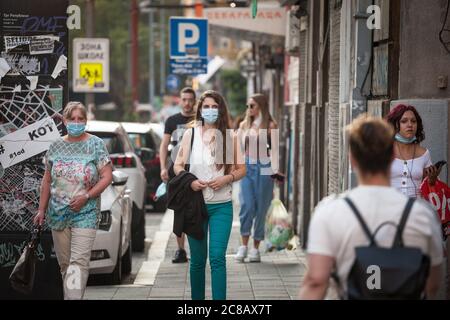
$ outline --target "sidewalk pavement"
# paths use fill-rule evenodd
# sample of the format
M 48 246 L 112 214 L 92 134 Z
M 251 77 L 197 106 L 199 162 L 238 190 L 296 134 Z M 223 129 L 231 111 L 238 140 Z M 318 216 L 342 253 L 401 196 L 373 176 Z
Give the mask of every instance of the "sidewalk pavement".
M 227 263 L 227 300 L 291 300 L 297 298 L 301 282 L 306 270 L 304 253 L 300 247 L 292 251 L 264 252 L 264 243 L 260 243 L 261 253 L 261 263 L 238 262 L 234 261 L 234 255 L 240 245 L 239 218 L 239 205 L 237 199 L 238 189 L 234 188 L 233 196 L 234 216 L 232 229 L 226 257 Z M 171 260 L 177 248 L 176 236 L 172 233 L 173 211 L 167 210 L 160 226 L 160 231 L 156 232 L 148 256 L 148 260 L 144 262 L 137 276 L 133 285 L 89 288 L 84 299 L 120 299 L 181 300 L 191 300 L 189 273 L 189 263 L 173 264 Z M 206 300 L 211 299 L 211 287 L 209 261 L 206 270 Z M 186 239 L 186 249 L 190 257 L 189 246 Z

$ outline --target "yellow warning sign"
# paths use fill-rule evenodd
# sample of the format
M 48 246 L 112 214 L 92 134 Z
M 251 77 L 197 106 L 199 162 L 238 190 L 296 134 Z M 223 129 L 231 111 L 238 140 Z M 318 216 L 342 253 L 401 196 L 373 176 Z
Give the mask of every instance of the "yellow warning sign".
M 96 87 L 96 84 L 103 84 L 103 67 L 102 63 L 80 63 L 80 71 L 79 73 L 81 78 L 83 78 L 87 81 L 90 88 L 92 88 Z

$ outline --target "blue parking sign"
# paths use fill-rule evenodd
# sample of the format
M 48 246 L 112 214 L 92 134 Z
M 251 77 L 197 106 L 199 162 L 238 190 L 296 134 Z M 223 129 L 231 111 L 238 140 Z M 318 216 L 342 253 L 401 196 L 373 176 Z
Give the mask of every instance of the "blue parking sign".
M 176 17 L 170 17 L 170 58 L 197 57 L 207 57 L 208 53 L 208 19 Z

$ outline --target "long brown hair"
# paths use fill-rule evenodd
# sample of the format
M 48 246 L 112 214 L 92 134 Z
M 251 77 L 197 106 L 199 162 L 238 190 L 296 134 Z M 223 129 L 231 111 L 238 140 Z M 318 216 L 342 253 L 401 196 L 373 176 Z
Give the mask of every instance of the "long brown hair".
M 260 110 L 262 118 L 260 129 L 268 129 L 270 125 L 270 122 L 276 123 L 269 111 L 269 105 L 267 97 L 263 94 L 258 93 L 251 96 L 250 99 L 253 99 L 257 104 Z M 243 128 L 246 129 L 250 129 L 250 128 L 252 124 L 256 117 L 250 116 L 247 112 L 244 120 L 243 123 Z
M 212 98 L 218 105 L 219 115 L 216 124 L 217 129 L 221 132 L 222 136 L 223 146 L 222 159 L 219 159 L 220 153 L 216 152 L 216 166 L 217 170 L 221 170 L 225 164 L 225 174 L 227 174 L 231 171 L 232 165 L 226 163 L 227 153 L 233 152 L 233 143 L 231 149 L 227 148 L 227 135 L 230 131 L 230 120 L 228 108 L 225 99 L 218 92 L 211 90 L 207 90 L 202 94 L 197 103 L 196 109 L 196 113 L 194 123 L 198 123 L 201 122 L 204 127 L 204 121 L 201 115 L 202 106 L 205 99 L 208 98 Z M 217 139 L 214 140 L 218 141 Z

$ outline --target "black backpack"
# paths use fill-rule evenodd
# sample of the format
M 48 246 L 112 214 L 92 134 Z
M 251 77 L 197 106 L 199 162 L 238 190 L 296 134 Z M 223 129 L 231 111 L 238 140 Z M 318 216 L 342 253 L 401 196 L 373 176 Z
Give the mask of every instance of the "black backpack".
M 424 298 L 424 291 L 430 267 L 430 260 L 428 256 L 423 254 L 419 248 L 405 247 L 403 241 L 402 236 L 405 225 L 412 207 L 414 203 L 414 199 L 409 199 L 399 222 L 392 247 L 388 248 L 379 247 L 375 240 L 375 236 L 382 226 L 393 223 L 387 222 L 380 225 L 372 235 L 370 231 L 359 212 L 353 203 L 349 198 L 344 198 L 356 216 L 370 242 L 369 246 L 355 247 L 355 260 L 348 277 L 347 282 L 347 299 L 352 300 L 414 300 Z

